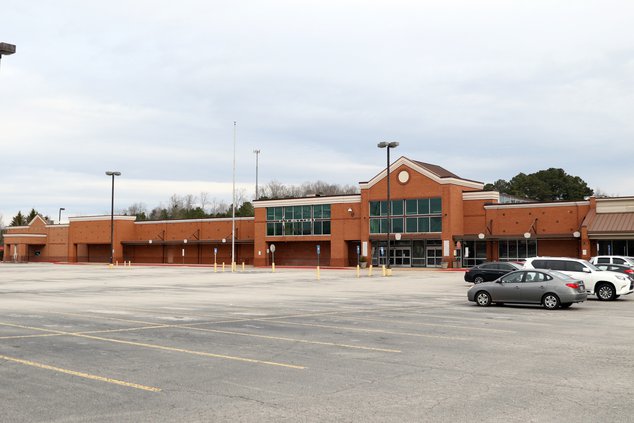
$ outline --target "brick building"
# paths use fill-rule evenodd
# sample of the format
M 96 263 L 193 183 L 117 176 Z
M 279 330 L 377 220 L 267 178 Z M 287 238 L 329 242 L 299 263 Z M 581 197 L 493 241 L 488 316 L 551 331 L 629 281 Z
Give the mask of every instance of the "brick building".
M 535 255 L 589 258 L 599 252 L 604 254 L 634 255 L 634 197 L 607 198 L 556 202 L 523 202 L 493 191 L 483 191 L 483 183 L 462 178 L 439 166 L 401 157 L 390 165 L 391 264 L 404 267 L 466 267 L 488 260 L 518 260 Z M 384 264 L 387 259 L 387 174 L 385 170 L 366 182 L 360 182 L 360 194 L 256 201 L 254 218 L 236 218 L 235 262 L 264 266 L 275 260 L 276 265 L 314 265 L 329 266 L 354 266 L 362 255 L 375 264 Z M 231 262 L 232 220 L 226 218 L 135 222 L 135 217 L 114 216 L 114 260 L 138 263 L 209 264 Z M 111 216 L 71 217 L 66 225 L 48 225 L 38 216 L 26 226 L 7 228 L 4 237 L 4 261 L 109 262 Z

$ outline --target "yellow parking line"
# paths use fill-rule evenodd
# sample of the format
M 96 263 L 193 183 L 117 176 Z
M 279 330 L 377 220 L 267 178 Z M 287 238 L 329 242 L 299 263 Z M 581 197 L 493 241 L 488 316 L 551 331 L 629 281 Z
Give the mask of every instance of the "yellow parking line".
M 0 355 L 0 359 L 42 369 L 54 371 L 70 375 L 84 378 L 118 385 L 153 392 L 161 392 L 161 388 L 152 387 L 105 377 L 90 374 L 61 368 L 22 359 Z
M 3 326 L 14 327 L 58 334 L 97 340 L 101 341 L 142 347 L 174 352 L 178 352 L 200 356 L 225 359 L 229 360 L 268 365 L 302 370 L 306 367 L 283 363 L 260 360 L 234 356 L 210 353 L 152 344 L 144 343 L 94 336 L 85 334 L 68 332 L 56 330 L 25 326 L 6 323 L 0 323 Z
M 407 336 L 420 337 L 443 339 L 467 341 L 469 338 L 439 335 L 435 335 L 403 332 L 389 331 L 377 329 L 369 329 L 350 327 L 345 327 L 329 325 L 312 324 L 291 322 L 281 320 L 279 321 L 272 321 L 275 323 L 300 326 L 315 327 L 343 330 L 361 332 L 374 333 L 378 333 Z

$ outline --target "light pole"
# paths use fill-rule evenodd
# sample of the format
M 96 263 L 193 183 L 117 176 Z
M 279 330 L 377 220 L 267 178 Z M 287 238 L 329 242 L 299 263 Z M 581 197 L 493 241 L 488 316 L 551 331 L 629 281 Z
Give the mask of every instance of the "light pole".
M 8 43 L 0 42 L 0 59 L 1 61 L 2 55 L 10 55 L 15 53 L 16 51 L 16 46 Z
M 122 172 L 114 171 L 106 171 L 105 174 L 112 177 L 111 192 L 111 219 L 110 254 L 110 264 L 114 264 L 114 182 L 115 176 L 120 176 Z
M 60 208 L 59 209 L 58 224 L 61 224 L 61 212 L 65 210 L 66 209 L 62 207 Z
M 259 159 L 259 155 L 261 151 L 258 149 L 254 149 L 253 152 L 255 153 L 256 157 L 256 175 L 255 194 L 255 200 L 258 200 L 258 175 Z
M 387 148 L 387 164 L 386 168 L 387 174 L 387 269 L 390 269 L 391 258 L 390 239 L 392 222 L 391 221 L 391 211 L 390 188 L 390 148 L 395 148 L 400 144 L 397 142 L 381 142 L 376 145 L 380 148 Z

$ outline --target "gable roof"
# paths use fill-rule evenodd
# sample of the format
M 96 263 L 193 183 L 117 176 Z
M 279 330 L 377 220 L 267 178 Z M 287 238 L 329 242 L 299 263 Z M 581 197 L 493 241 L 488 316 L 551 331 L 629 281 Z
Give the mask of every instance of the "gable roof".
M 403 156 L 390 165 L 390 171 L 402 165 L 404 165 L 431 179 L 440 184 L 453 184 L 481 190 L 484 185 L 482 182 L 462 178 L 440 166 L 419 161 L 412 160 Z M 367 182 L 360 182 L 360 188 L 369 188 L 377 183 L 386 177 L 387 172 L 384 170 Z

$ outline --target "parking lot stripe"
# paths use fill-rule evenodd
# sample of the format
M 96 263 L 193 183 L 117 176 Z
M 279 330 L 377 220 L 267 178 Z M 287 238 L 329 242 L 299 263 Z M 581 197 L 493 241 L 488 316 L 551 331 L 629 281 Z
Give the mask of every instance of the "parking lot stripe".
M 389 319 L 379 319 L 355 316 L 350 319 L 368 321 L 391 323 L 411 325 L 436 327 L 457 329 L 461 329 L 492 332 L 501 333 L 517 333 L 517 331 L 501 329 L 486 328 L 471 326 L 465 326 L 449 324 L 439 323 L 417 322 L 412 322 L 399 320 Z
M 375 347 L 353 345 L 301 339 L 254 334 L 249 333 L 193 327 L 193 325 L 200 325 L 205 323 L 195 322 L 197 323 L 185 324 L 159 325 L 122 329 L 102 330 L 98 330 L 86 332 L 75 332 L 77 335 L 111 333 L 140 330 L 145 330 L 167 328 L 183 329 L 206 332 L 250 337 L 275 340 L 311 344 L 344 348 L 356 349 L 381 352 L 398 353 L 403 352 L 395 349 L 387 349 Z M 81 314 L 67 313 L 59 313 L 62 314 L 69 314 L 75 316 L 87 317 L 100 319 L 121 321 L 122 319 L 100 316 L 102 315 L 93 316 L 89 316 Z M 125 319 L 124 321 L 130 323 L 146 323 L 148 322 Z M 205 322 L 211 324 L 217 322 Z
M 0 359 L 42 369 L 54 371 L 87 379 L 99 381 L 137 389 L 153 392 L 161 392 L 161 388 L 152 387 L 105 377 L 57 367 L 31 361 L 3 355 L 0 355 Z
M 357 332 L 378 333 L 398 335 L 405 336 L 422 337 L 442 339 L 465 341 L 469 340 L 469 338 L 449 336 L 414 333 L 391 331 L 376 329 L 369 329 L 350 327 L 345 327 L 339 326 L 304 323 L 290 322 L 282 320 L 265 320 L 268 322 L 273 322 L 282 324 L 312 327 L 328 328 L 331 329 L 352 331 Z
M 204 352 L 185 349 L 138 342 L 107 338 L 84 334 L 41 328 L 13 324 L 0 322 L 2 326 L 14 327 L 57 334 L 83 338 L 121 344 L 168 351 L 177 352 L 213 358 L 225 359 L 229 360 L 274 366 L 302 370 L 306 367 L 291 364 L 276 362 L 227 355 Z
M 399 350 L 379 348 L 375 347 L 359 346 L 355 345 L 334 343 L 291 338 L 262 335 L 239 332 L 190 327 L 179 326 L 179 328 L 184 328 L 199 331 L 234 335 L 252 337 L 275 340 L 279 340 L 293 342 L 311 344 L 347 348 L 381 352 L 396 353 L 403 352 Z

